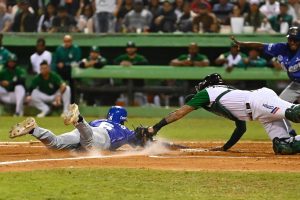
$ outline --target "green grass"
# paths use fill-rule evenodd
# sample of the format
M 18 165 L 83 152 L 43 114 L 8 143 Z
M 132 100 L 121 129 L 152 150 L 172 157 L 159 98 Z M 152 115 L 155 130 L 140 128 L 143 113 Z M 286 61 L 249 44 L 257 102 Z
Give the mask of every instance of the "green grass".
M 32 200 L 39 199 L 88 199 L 115 200 L 124 199 L 128 200 L 145 199 L 152 199 L 156 200 L 163 199 L 172 199 L 223 200 L 265 200 L 263 199 L 281 200 L 300 199 L 300 193 L 298 192 L 300 188 L 300 173 L 282 173 L 232 172 L 187 172 L 150 170 L 128 169 L 63 169 L 61 170 L 27 172 L 18 172 L 0 173 L 0 199 L 6 200 L 23 199 L 28 199 Z
M 234 122 L 222 118 L 210 119 L 205 119 L 201 118 L 197 119 L 191 118 L 187 118 L 178 121 L 165 127 L 159 132 L 159 136 L 173 140 L 217 140 L 228 140 L 233 131 L 234 127 Z M 52 130 L 54 133 L 59 134 L 65 132 L 70 131 L 74 128 L 71 126 L 65 126 L 62 121 L 60 117 L 49 117 L 41 119 L 37 119 L 38 124 L 42 127 Z M 268 140 L 267 134 L 265 132 L 261 124 L 257 122 L 248 122 L 248 129 L 246 133 L 243 137 L 244 140 Z M 25 118 L 0 117 L 0 141 L 11 141 L 8 137 L 8 132 L 11 126 L 16 123 L 20 121 Z M 126 125 L 131 129 L 135 126 L 136 128 L 139 124 L 148 125 L 153 125 L 161 119 L 159 118 L 130 118 Z M 33 138 L 29 136 L 14 139 L 14 141 L 21 141 L 32 140 Z M 88 121 L 96 118 L 87 118 Z

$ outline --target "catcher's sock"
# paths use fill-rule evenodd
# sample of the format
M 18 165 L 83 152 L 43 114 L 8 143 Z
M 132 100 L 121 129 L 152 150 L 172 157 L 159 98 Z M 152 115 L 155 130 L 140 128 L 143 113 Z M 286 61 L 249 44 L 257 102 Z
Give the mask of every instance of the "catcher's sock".
M 80 115 L 78 115 L 78 121 L 77 122 L 79 123 L 83 122 L 83 117 Z

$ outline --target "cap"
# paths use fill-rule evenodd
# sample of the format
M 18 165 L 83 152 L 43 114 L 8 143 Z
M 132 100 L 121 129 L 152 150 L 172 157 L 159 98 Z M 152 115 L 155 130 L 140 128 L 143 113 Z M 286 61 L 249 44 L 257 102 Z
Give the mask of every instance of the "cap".
M 233 41 L 230 45 L 230 47 L 237 47 L 239 46 L 235 43 Z
M 11 53 L 8 57 L 8 61 L 15 61 L 16 63 L 17 59 L 17 56 L 15 54 Z
M 251 5 L 256 4 L 256 5 L 260 5 L 260 1 L 258 0 L 250 0 L 250 2 L 249 2 Z
M 134 3 L 137 4 L 143 4 L 144 3 L 143 0 L 134 0 Z
M 28 0 L 19 0 L 18 3 L 23 4 L 29 5 L 30 4 Z
M 126 47 L 131 47 L 135 48 L 136 46 L 134 42 L 130 41 L 128 41 L 126 45 Z
M 280 6 L 286 6 L 287 7 L 288 6 L 288 2 L 286 0 L 283 0 L 279 1 Z
M 92 46 L 90 50 L 90 52 L 98 52 L 99 54 L 100 50 L 99 47 L 95 46 Z
M 208 7 L 209 6 L 205 3 L 201 3 L 199 4 L 198 5 L 199 9 L 207 9 Z

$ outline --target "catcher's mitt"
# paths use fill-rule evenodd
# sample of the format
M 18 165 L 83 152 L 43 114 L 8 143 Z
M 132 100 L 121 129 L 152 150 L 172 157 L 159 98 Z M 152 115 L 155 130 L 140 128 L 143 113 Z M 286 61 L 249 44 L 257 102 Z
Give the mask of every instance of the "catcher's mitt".
M 136 127 L 134 131 L 136 135 L 136 137 L 140 142 L 141 140 L 141 146 L 144 146 L 148 141 L 152 142 L 153 140 L 153 135 L 148 131 L 148 127 L 145 127 L 141 125 L 142 126 Z

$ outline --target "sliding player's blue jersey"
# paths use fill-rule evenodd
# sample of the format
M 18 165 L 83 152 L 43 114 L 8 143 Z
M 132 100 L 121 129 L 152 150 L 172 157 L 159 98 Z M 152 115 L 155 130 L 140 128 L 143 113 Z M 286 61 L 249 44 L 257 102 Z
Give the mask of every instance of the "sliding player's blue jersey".
M 275 44 L 269 43 L 271 44 L 265 44 L 263 50 L 264 48 L 264 53 L 277 58 L 282 67 L 286 70 L 290 79 L 294 81 L 300 82 L 300 47 L 296 52 L 292 52 L 289 48 L 288 44 L 286 43 L 273 43 Z
M 90 126 L 95 127 L 100 127 L 106 129 L 109 135 L 111 142 L 110 150 L 114 150 L 122 146 L 123 145 L 128 144 L 133 146 L 138 145 L 140 145 L 140 141 L 136 138 L 134 131 L 130 130 L 126 127 L 123 125 L 116 123 L 113 122 L 109 120 L 103 119 L 99 119 L 101 120 L 95 120 L 89 123 Z

